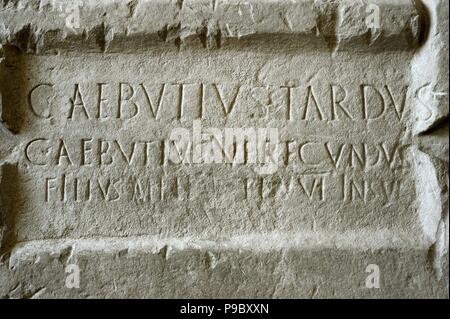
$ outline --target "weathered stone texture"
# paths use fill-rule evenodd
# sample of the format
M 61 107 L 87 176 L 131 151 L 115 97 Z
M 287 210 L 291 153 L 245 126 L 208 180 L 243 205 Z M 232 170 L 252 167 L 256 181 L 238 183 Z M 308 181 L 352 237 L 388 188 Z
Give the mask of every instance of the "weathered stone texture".
M 378 298 L 448 297 L 448 0 L 349 1 L 303 0 L 292 1 L 186 0 L 36 1 L 2 0 L 0 10 L 0 296 L 8 298 L 105 297 L 219 297 L 298 298 L 343 297 Z M 276 148 L 275 169 L 254 156 L 261 144 L 253 149 L 251 134 L 270 128 L 275 135 L 262 142 Z M 227 142 L 227 131 L 245 139 L 224 148 L 220 163 L 205 163 L 202 151 Z M 368 265 L 376 265 L 380 271 L 380 288 L 367 288 Z M 67 287 L 68 264 L 79 268 L 80 288 Z M 184 145 L 173 142 L 174 135 L 189 142 Z

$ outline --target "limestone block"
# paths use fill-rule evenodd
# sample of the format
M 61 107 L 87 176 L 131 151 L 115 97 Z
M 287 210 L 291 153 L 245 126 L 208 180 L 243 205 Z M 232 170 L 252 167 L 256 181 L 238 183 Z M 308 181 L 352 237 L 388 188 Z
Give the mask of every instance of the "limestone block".
M 0 296 L 7 298 L 85 298 L 89 297 L 206 298 L 448 298 L 448 0 L 360 0 L 258 0 L 91 0 L 2 0 L 0 6 Z

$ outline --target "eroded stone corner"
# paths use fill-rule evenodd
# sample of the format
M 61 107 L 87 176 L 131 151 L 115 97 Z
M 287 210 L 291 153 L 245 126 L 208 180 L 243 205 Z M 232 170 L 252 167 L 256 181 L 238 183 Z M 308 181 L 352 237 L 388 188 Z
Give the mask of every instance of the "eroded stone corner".
M 411 69 L 412 75 L 412 84 L 415 89 L 414 100 L 415 113 L 413 120 L 413 139 L 417 149 L 415 158 L 416 168 L 416 184 L 421 220 L 424 232 L 430 241 L 428 260 L 431 270 L 448 290 L 449 240 L 449 159 L 448 155 L 449 145 L 448 141 L 449 127 L 448 121 L 449 117 L 449 74 L 448 63 L 449 59 L 448 48 L 449 22 L 448 24 L 449 5 L 448 1 L 434 0 L 424 0 L 415 2 L 419 9 L 428 17 L 426 35 L 423 44 L 417 51 L 412 61 Z

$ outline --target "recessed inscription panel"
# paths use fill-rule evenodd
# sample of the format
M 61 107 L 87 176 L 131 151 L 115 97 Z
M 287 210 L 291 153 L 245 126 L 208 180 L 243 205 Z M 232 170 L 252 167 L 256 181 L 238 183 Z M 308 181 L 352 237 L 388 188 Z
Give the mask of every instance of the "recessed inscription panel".
M 5 116 L 12 118 L 21 140 L 18 148 L 21 195 L 25 197 L 20 207 L 16 207 L 18 239 L 157 234 L 172 236 L 198 236 L 210 238 L 256 232 L 318 230 L 344 231 L 363 228 L 376 229 L 395 227 L 415 231 L 417 216 L 415 203 L 414 172 L 408 123 L 411 119 L 413 93 L 408 79 L 410 52 L 356 54 L 302 51 L 270 53 L 266 51 L 233 49 L 209 50 L 194 47 L 189 49 L 156 50 L 140 54 L 62 54 L 54 56 L 23 55 L 9 49 L 2 73 L 11 79 L 3 83 Z M 428 115 L 424 106 L 423 117 Z

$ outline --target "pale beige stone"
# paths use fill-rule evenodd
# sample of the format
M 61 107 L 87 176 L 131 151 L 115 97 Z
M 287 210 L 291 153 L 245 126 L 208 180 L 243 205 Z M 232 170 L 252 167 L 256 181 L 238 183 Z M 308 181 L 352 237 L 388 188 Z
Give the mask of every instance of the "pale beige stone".
M 77 8 L 64 1 L 0 1 L 1 96 L 0 119 L 0 296 L 8 298 L 101 297 L 221 297 L 295 298 L 341 297 L 376 298 L 448 298 L 448 0 L 349 1 L 304 0 L 298 1 L 178 0 L 80 1 Z M 193 147 L 180 164 L 169 157 L 175 149 L 168 141 L 176 130 L 194 135 L 197 125 L 225 135 L 226 129 L 277 129 L 279 155 L 276 170 L 266 174 L 252 162 L 252 152 L 242 144 L 245 163 L 198 163 Z M 80 271 L 80 288 L 67 287 L 67 265 L 76 265 Z M 368 265 L 376 265 L 380 271 L 380 288 L 367 288 Z M 373 27 L 367 17 L 379 11 L 380 28 Z

